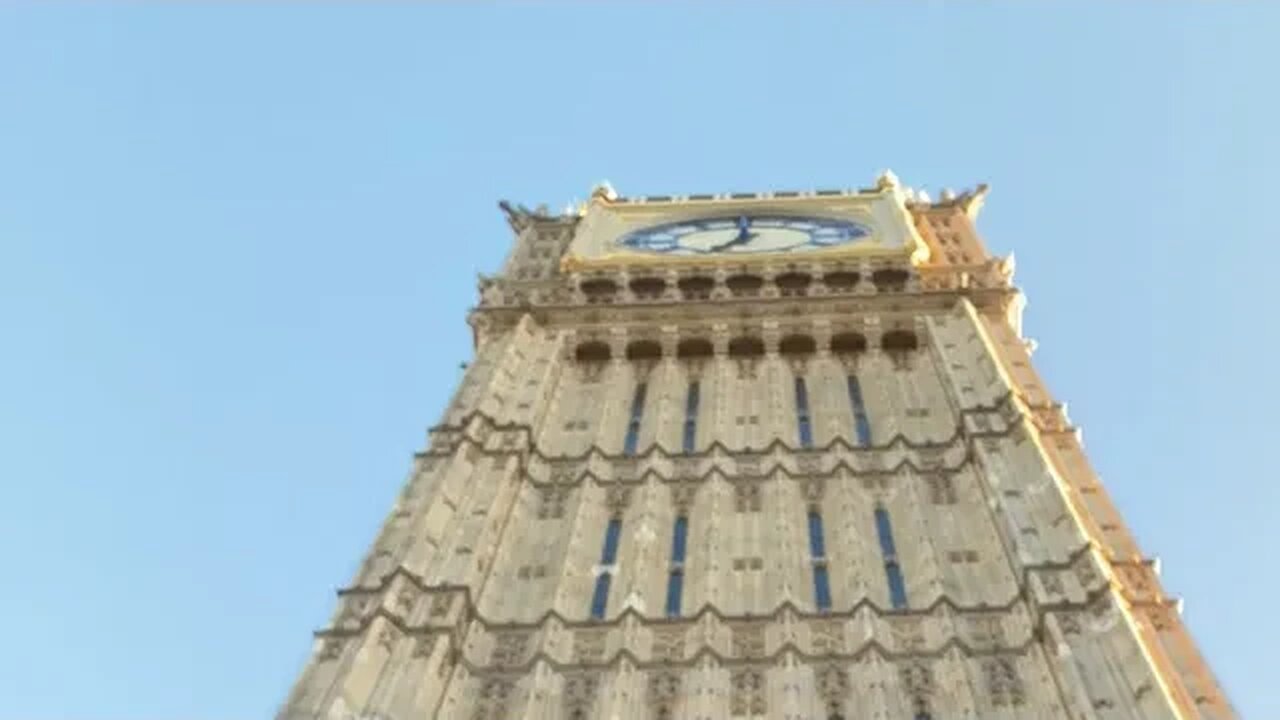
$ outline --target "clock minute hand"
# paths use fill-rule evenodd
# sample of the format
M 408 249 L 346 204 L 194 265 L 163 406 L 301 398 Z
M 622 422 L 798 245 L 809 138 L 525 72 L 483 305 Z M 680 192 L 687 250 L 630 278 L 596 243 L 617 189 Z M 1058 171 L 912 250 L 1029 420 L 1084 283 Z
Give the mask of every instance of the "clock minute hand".
M 758 234 L 750 232 L 750 219 L 746 216 L 741 216 L 738 221 L 738 235 L 732 239 L 711 249 L 712 252 L 718 252 L 737 245 L 746 243 L 755 238 Z
M 758 233 L 743 232 L 726 242 L 711 248 L 710 252 L 720 252 L 734 246 L 747 243 L 758 236 Z

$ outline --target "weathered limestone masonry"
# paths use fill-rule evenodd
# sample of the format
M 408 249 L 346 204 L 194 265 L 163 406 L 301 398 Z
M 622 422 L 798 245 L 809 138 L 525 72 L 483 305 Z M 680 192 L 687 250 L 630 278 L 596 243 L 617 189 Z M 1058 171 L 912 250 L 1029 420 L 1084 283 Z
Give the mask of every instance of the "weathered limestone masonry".
M 1173 720 L 1237 717 L 1180 621 L 1177 602 L 1162 591 L 1155 562 L 1141 554 L 1084 456 L 1078 432 L 1032 368 L 1011 259 L 990 257 L 973 226 L 987 189 L 932 200 L 884 174 L 873 189 L 625 199 L 602 185 L 585 206 L 559 216 L 502 205 L 517 239 L 500 275 L 479 279 L 480 303 L 470 315 L 476 355 L 355 579 L 344 590 L 279 718 L 720 720 L 730 718 Z

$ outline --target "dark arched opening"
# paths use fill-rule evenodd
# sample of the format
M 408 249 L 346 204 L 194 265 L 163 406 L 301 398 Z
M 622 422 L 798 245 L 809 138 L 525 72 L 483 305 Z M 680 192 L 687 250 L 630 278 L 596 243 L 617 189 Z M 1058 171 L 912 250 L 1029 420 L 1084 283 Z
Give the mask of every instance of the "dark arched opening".
M 859 273 L 852 271 L 835 271 L 824 274 L 823 279 L 824 283 L 830 291 L 839 293 L 850 292 L 855 288 L 860 279 Z
M 918 341 L 915 333 L 904 330 L 894 330 L 885 333 L 882 337 L 881 342 L 881 348 L 887 352 L 909 352 L 918 349 Z
M 639 299 L 657 299 L 661 297 L 665 291 L 667 285 L 664 279 L 657 277 L 637 277 L 630 281 L 629 286 L 635 297 Z
M 830 344 L 830 348 L 833 353 L 840 355 L 845 355 L 861 353 L 866 351 L 868 346 L 867 340 L 862 334 L 853 332 L 835 334 L 831 339 Z
M 589 341 L 579 345 L 576 349 L 575 354 L 575 359 L 580 362 L 604 362 L 610 360 L 611 356 L 610 346 L 603 342 L 597 341 Z
M 604 278 L 599 278 L 595 279 L 585 280 L 580 284 L 580 288 L 589 303 L 611 303 L 618 290 L 618 286 L 616 282 L 610 279 Z
M 812 277 L 809 274 L 800 272 L 787 272 L 779 275 L 775 277 L 775 282 L 782 296 L 800 296 L 805 295 L 812 281 Z
M 715 286 L 715 282 L 713 278 L 705 276 L 693 276 L 680 279 L 676 284 L 685 299 L 709 299 L 710 296 Z
M 681 359 L 691 359 L 710 358 L 714 353 L 714 348 L 710 340 L 702 338 L 691 338 L 680 341 L 677 347 L 677 357 Z
M 900 292 L 904 290 L 910 274 L 905 270 L 896 268 L 886 268 L 877 270 L 872 273 L 872 280 L 877 289 L 882 292 Z
M 724 283 L 734 297 L 746 297 L 758 295 L 764 283 L 763 278 L 757 275 L 743 274 L 739 274 L 728 277 Z
M 656 360 L 662 358 L 662 350 L 661 346 L 658 342 L 651 340 L 637 340 L 628 344 L 626 348 L 626 356 L 628 360 Z
M 763 342 L 760 338 L 748 336 L 735 338 L 730 341 L 728 349 L 730 357 L 739 358 L 747 358 L 760 357 L 765 354 L 765 347 Z
M 793 334 L 782 338 L 779 344 L 779 354 L 786 356 L 800 356 L 812 354 L 816 352 L 816 342 L 811 336 L 798 334 Z

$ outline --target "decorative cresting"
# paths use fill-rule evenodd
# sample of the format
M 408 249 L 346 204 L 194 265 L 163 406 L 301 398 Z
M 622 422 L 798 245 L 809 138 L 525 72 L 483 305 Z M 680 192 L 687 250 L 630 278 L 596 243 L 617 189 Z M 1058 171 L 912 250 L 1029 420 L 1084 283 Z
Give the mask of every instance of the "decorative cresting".
M 563 272 L 581 272 L 613 267 L 695 267 L 729 260 L 749 262 L 751 258 L 772 256 L 801 257 L 829 262 L 855 258 L 879 260 L 928 258 L 929 248 L 917 230 L 908 207 L 909 197 L 892 173 L 884 173 L 874 188 L 852 191 L 695 196 L 627 201 L 612 193 L 594 193 L 590 202 L 581 210 L 572 240 L 560 264 Z
M 401 569 L 392 575 L 388 583 L 401 579 L 438 600 L 457 598 L 455 602 L 435 603 L 423 624 L 413 624 L 384 606 L 377 606 L 357 624 L 320 631 L 319 636 L 340 649 L 330 659 L 338 658 L 344 639 L 354 637 L 381 621 L 407 637 L 425 638 L 448 633 L 458 647 L 472 647 L 462 640 L 467 637 L 489 637 L 487 654 L 462 653 L 457 660 L 472 673 L 527 672 L 543 661 L 558 669 L 570 669 L 584 662 L 610 667 L 624 661 L 642 668 L 697 664 L 699 656 L 709 655 L 724 663 L 735 658 L 777 660 L 792 651 L 814 659 L 853 659 L 872 651 L 886 659 L 939 658 L 954 650 L 973 657 L 986 657 L 994 651 L 1016 652 L 1038 643 L 1034 630 L 1051 617 L 1065 627 L 1081 628 L 1079 617 L 1088 617 L 1093 630 L 1105 624 L 1112 607 L 1107 600 L 1113 588 L 1098 575 L 1083 600 L 1046 603 L 1040 607 L 1041 617 L 1022 620 L 1018 637 L 1012 637 L 1002 628 L 993 631 L 989 619 L 1016 611 L 1020 597 L 1031 590 L 1031 579 L 1048 573 L 1068 571 L 1089 557 L 1090 547 L 1079 548 L 1068 561 L 1024 568 L 1024 578 L 1005 604 L 960 606 L 944 596 L 930 607 L 900 613 L 865 600 L 852 608 L 816 613 L 785 603 L 769 613 L 744 617 L 726 616 L 710 605 L 683 617 L 681 623 L 645 617 L 630 609 L 604 623 L 565 618 L 552 611 L 533 623 L 500 622 L 485 618 L 464 588 L 430 585 Z M 727 655 L 707 643 L 690 657 L 686 643 L 690 631 L 709 623 L 727 628 L 732 639 Z M 807 645 L 769 640 L 766 628 L 788 616 L 809 619 L 811 631 Z M 569 664 L 539 648 L 534 639 L 551 635 L 558 628 L 577 628 Z M 963 624 L 950 635 L 927 642 L 920 623 L 941 613 L 957 617 Z M 844 623 L 854 621 L 861 625 L 873 617 L 884 620 L 887 634 L 864 636 L 852 647 L 845 640 Z M 619 647 L 606 655 L 610 635 L 636 638 L 635 648 Z M 972 623 L 984 623 L 988 633 L 998 633 L 998 637 L 972 638 Z M 652 638 L 647 654 L 633 631 L 645 627 Z M 355 590 L 367 599 L 385 594 L 383 588 Z
M 717 440 L 693 455 L 658 445 L 639 451 L 637 459 L 617 454 L 595 445 L 576 455 L 553 454 L 532 442 L 524 452 L 526 481 L 537 487 L 569 487 L 585 482 L 608 483 L 639 483 L 649 478 L 676 479 L 669 469 L 677 466 L 703 468 L 697 479 L 704 482 L 717 474 L 731 478 L 761 478 L 778 472 L 791 477 L 806 473 L 789 464 L 790 454 L 800 449 L 798 444 L 780 437 L 761 449 L 730 448 Z M 931 471 L 957 472 L 972 461 L 972 444 L 1007 437 L 1017 438 L 1023 417 L 1015 412 L 1015 422 L 996 421 L 1015 399 L 1008 395 L 995 404 L 962 409 L 953 434 L 945 439 L 914 440 L 901 434 L 873 445 L 864 445 L 841 434 L 820 450 L 828 454 L 838 452 L 834 464 L 829 466 L 828 474 L 843 472 L 859 477 L 880 475 L 893 476 L 908 468 L 916 474 Z M 467 447 L 483 447 L 484 440 L 476 435 L 482 427 L 518 436 L 528 430 L 525 426 L 500 423 L 478 411 L 457 423 L 438 426 L 431 430 L 437 442 L 419 458 L 449 457 Z M 966 417 L 987 416 L 992 429 L 978 434 L 971 431 Z M 939 458 L 948 458 L 945 466 L 938 465 Z

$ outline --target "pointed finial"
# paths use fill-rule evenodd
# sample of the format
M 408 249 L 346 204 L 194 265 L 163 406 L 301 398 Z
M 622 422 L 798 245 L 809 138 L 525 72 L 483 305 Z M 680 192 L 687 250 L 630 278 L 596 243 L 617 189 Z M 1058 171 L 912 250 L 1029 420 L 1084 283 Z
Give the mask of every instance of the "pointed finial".
M 989 191 L 989 186 L 984 183 L 978 185 L 974 191 L 965 194 L 961 201 L 961 207 L 968 216 L 971 221 L 976 219 L 981 210 L 986 197 Z
M 605 200 L 610 201 L 617 200 L 618 194 L 607 180 L 596 184 L 592 191 L 592 198 L 600 197 Z
M 623 604 L 625 608 L 629 608 L 633 609 L 638 613 L 643 615 L 645 611 L 645 603 L 642 597 L 638 591 L 633 589 L 627 596 Z
M 948 202 L 952 201 L 956 198 L 956 194 L 951 188 L 946 188 L 941 191 L 940 198 L 943 202 Z
M 520 232 L 530 225 L 532 221 L 528 209 L 520 205 L 514 205 L 507 201 L 499 201 L 499 206 L 506 217 L 509 224 L 516 232 Z
M 877 180 L 877 188 L 881 190 L 896 188 L 899 186 L 899 178 L 890 170 L 886 169 L 879 177 Z

